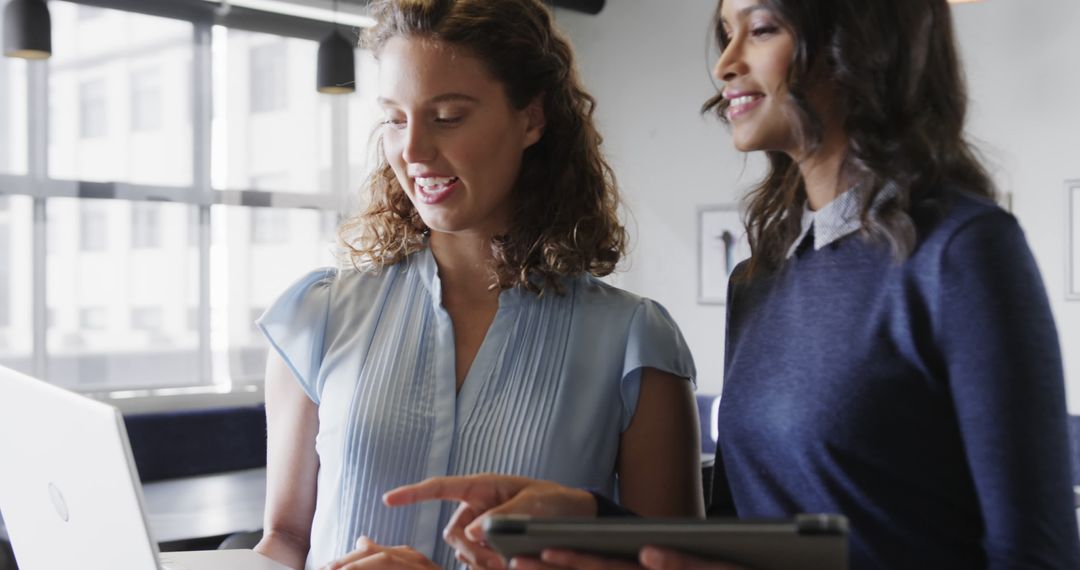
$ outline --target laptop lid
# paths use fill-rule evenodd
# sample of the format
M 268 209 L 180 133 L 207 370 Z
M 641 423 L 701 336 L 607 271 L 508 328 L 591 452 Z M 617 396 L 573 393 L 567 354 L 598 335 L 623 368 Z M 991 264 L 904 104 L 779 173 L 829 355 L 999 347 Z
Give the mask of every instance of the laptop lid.
M 141 490 L 121 414 L 113 407 L 67 391 L 1 366 L 0 371 L 0 507 L 18 564 L 23 569 L 144 570 L 158 569 L 158 553 L 145 519 Z

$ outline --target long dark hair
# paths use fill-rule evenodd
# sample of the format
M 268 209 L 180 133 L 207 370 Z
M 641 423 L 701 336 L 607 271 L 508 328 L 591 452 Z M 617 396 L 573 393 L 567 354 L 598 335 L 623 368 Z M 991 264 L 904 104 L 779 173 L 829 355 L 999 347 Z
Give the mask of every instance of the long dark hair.
M 843 129 L 850 143 L 841 169 L 866 195 L 861 216 L 864 236 L 888 243 L 896 260 L 906 259 L 917 245 L 917 230 L 912 214 L 923 207 L 939 211 L 944 207 L 946 188 L 955 187 L 990 198 L 994 196 L 993 184 L 963 132 L 967 105 L 966 86 L 955 43 L 951 12 L 946 0 L 760 0 L 795 38 L 796 47 L 786 80 L 803 148 L 813 152 L 822 144 L 823 123 L 808 103 L 809 90 L 819 81 L 830 82 L 843 114 Z M 747 197 L 746 223 L 752 254 L 747 277 L 759 270 L 774 270 L 783 265 L 787 250 L 800 231 L 801 210 L 807 194 L 797 164 L 786 153 L 768 151 L 769 171 Z M 702 112 L 715 111 L 723 121 L 728 103 L 719 93 L 704 104 Z M 728 43 L 720 19 L 721 0 L 716 10 L 715 33 L 720 50 Z M 888 187 L 896 191 L 896 197 L 878 209 L 870 209 L 876 197 Z
M 618 218 L 619 199 L 612 170 L 600 152 L 601 138 L 592 119 L 595 101 L 581 86 L 569 43 L 554 28 L 549 10 L 538 0 L 378 0 L 369 7 L 378 22 L 361 41 L 377 55 L 388 40 L 397 36 L 433 39 L 462 48 L 485 63 L 496 79 L 503 83 L 512 105 L 521 110 L 538 97 L 543 97 L 545 123 L 543 137 L 525 151 L 513 192 L 514 208 L 508 233 L 494 238 L 492 246 L 497 287 L 506 288 L 518 285 L 536 293 L 548 285 L 561 292 L 561 277 L 589 273 L 599 276 L 611 273 L 626 250 L 627 235 Z M 396 263 L 422 247 L 428 230 L 399 184 L 380 149 L 378 163 L 366 185 L 371 197 L 367 211 L 345 223 L 340 232 L 355 266 L 379 266 Z

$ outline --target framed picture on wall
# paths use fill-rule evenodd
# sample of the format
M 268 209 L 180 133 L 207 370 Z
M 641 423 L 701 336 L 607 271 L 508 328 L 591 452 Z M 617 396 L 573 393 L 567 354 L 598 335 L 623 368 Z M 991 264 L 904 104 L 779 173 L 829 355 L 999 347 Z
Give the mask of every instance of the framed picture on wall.
M 698 304 L 722 304 L 726 302 L 728 279 L 737 264 L 750 256 L 750 249 L 738 206 L 733 204 L 699 207 L 698 213 Z
M 1066 181 L 1066 210 L 1068 214 L 1066 233 L 1067 238 L 1066 251 L 1066 298 L 1070 300 L 1080 300 L 1080 179 Z

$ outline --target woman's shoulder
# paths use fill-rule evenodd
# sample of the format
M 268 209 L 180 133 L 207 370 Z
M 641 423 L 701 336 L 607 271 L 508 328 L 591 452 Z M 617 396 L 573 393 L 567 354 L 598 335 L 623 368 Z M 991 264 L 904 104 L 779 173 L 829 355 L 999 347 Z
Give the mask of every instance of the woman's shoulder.
M 577 278 L 576 288 L 577 306 L 584 309 L 590 317 L 594 317 L 617 319 L 624 318 L 629 319 L 644 311 L 658 312 L 670 319 L 668 312 L 662 304 L 650 298 L 629 291 L 618 286 L 591 275 L 587 275 Z
M 384 266 L 370 265 L 358 265 L 348 261 L 341 262 L 338 266 L 329 270 L 328 275 L 328 281 L 332 286 L 336 294 L 358 294 L 367 291 L 378 290 L 395 281 L 397 276 L 423 273 L 423 251 L 411 254 L 397 263 Z
M 1022 227 L 1016 217 L 988 197 L 954 190 L 936 223 L 927 227 L 913 254 L 904 265 L 906 271 L 915 277 L 914 281 L 937 289 L 976 273 L 992 280 L 1027 280 L 1034 284 L 1039 278 L 1039 273 Z
M 941 254 L 945 249 L 958 244 L 957 237 L 972 232 L 1000 232 L 1011 233 L 1020 228 L 1015 217 L 999 205 L 990 197 L 955 188 L 950 188 L 931 204 L 915 212 L 914 218 L 921 234 L 919 249 L 926 253 Z
M 577 306 L 581 308 L 580 332 L 594 342 L 598 338 L 606 338 L 616 347 L 613 352 L 621 362 L 623 380 L 639 377 L 630 373 L 641 368 L 653 368 L 684 378 L 695 379 L 696 369 L 688 345 L 676 321 L 665 307 L 655 300 L 628 291 L 593 276 L 580 280 Z M 632 408 L 626 411 L 632 416 Z
M 575 295 L 579 298 L 580 304 L 588 306 L 601 306 L 608 310 L 617 309 L 631 312 L 648 299 L 619 287 L 600 278 L 590 275 L 585 275 L 575 279 Z
M 292 281 L 279 296 L 278 303 L 288 300 L 295 302 L 315 296 L 327 296 L 336 279 L 338 272 L 336 267 L 326 266 L 309 270 L 305 273 Z

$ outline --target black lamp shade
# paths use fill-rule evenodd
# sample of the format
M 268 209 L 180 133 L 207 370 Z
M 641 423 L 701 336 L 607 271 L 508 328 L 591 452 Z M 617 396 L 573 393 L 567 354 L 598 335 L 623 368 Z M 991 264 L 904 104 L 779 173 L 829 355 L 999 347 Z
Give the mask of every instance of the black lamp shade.
M 5 56 L 29 59 L 45 59 L 51 56 L 51 19 L 45 0 L 10 0 L 4 10 L 4 22 L 3 51 Z
M 351 93 L 355 91 L 355 64 L 354 45 L 336 28 L 320 42 L 318 52 L 317 75 L 317 88 L 319 92 L 334 94 Z
M 605 0 L 547 0 L 550 4 L 556 7 L 563 8 L 592 15 L 597 15 L 605 7 Z

